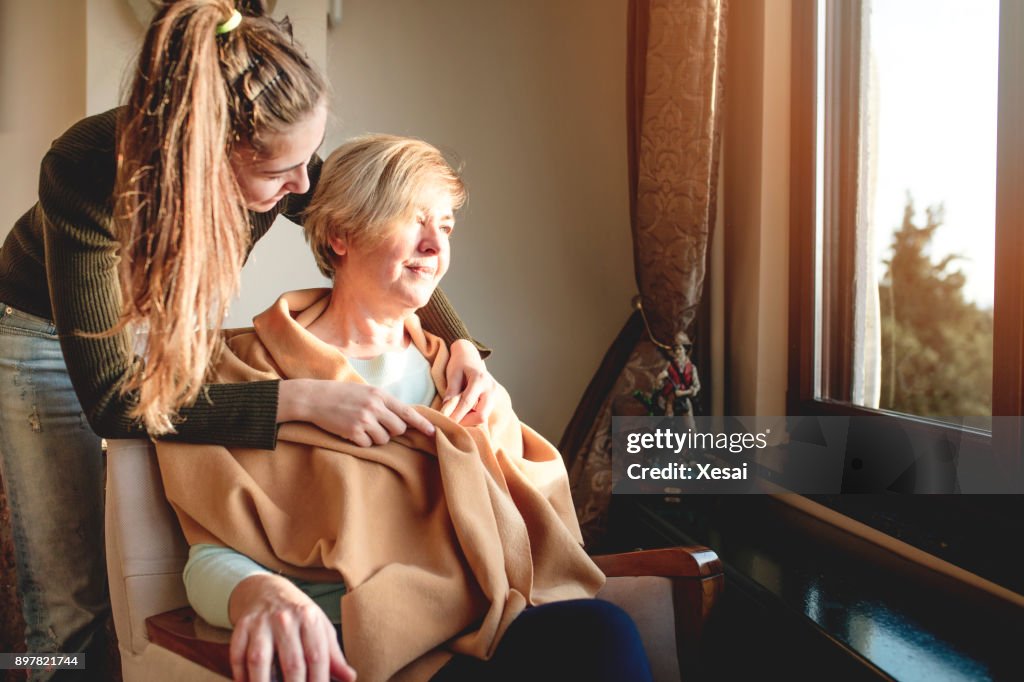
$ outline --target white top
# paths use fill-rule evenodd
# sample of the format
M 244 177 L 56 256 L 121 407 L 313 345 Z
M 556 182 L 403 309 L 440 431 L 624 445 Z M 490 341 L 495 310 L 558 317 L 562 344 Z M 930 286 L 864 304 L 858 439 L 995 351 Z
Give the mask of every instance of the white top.
M 407 404 L 429 406 L 437 393 L 430 374 L 430 366 L 427 360 L 411 342 L 405 350 L 388 352 L 371 359 L 348 359 L 349 363 L 369 384 L 380 388 Z

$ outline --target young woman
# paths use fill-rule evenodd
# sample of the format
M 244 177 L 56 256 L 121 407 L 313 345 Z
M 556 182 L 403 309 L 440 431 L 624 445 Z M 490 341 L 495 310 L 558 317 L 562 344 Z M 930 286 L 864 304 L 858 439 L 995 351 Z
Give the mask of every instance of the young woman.
M 102 539 L 102 462 L 100 438 L 154 436 L 272 450 L 280 422 L 308 421 L 361 445 L 380 444 L 409 427 L 432 434 L 433 426 L 411 408 L 375 389 L 343 382 L 298 380 L 206 385 L 226 307 L 236 293 L 240 269 L 250 249 L 280 214 L 299 221 L 322 165 L 315 153 L 325 134 L 327 83 L 283 25 L 262 14 L 261 3 L 224 0 L 177 0 L 163 4 L 147 33 L 126 106 L 80 121 L 59 138 L 41 163 L 39 202 L 20 218 L 0 250 L 0 471 L 11 508 L 19 585 L 27 626 L 28 649 L 33 652 L 82 651 L 99 641 L 107 606 Z M 442 295 L 433 298 L 422 314 L 426 326 L 450 344 L 453 357 L 447 408 L 457 418 L 474 408 L 486 411 L 493 382 L 466 330 Z M 100 653 L 89 659 L 91 670 L 105 655 Z

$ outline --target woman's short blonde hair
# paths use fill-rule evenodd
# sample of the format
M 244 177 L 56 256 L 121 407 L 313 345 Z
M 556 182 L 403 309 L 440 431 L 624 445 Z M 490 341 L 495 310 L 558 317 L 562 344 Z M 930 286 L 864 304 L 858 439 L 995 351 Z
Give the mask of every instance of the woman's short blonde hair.
M 410 215 L 419 192 L 431 183 L 438 182 L 449 186 L 455 210 L 466 201 L 466 190 L 459 173 L 437 148 L 419 139 L 382 134 L 370 134 L 353 139 L 339 147 L 325 160 L 313 198 L 304 215 L 305 236 L 312 249 L 319 269 L 327 277 L 334 278 L 333 252 L 330 242 L 331 237 L 342 237 L 351 243 L 373 243 L 387 236 L 387 227 L 392 221 Z

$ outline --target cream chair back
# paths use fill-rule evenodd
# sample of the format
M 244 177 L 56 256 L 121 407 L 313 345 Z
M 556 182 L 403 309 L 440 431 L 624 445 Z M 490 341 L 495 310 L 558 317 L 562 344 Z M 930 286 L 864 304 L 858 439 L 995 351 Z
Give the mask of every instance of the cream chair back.
M 147 617 L 189 605 L 181 575 L 188 556 L 188 548 L 174 513 L 165 498 L 154 449 L 148 440 L 110 440 L 108 444 L 105 517 L 107 565 L 114 622 L 119 644 L 124 680 L 199 680 L 222 679 L 209 671 L 160 647 L 149 645 L 145 622 Z

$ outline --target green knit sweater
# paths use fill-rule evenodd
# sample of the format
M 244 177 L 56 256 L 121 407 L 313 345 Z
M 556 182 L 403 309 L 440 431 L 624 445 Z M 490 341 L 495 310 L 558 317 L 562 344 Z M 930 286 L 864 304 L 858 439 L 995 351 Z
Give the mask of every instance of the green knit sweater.
M 38 202 L 18 220 L 0 250 L 0 302 L 55 322 L 69 374 L 88 421 L 98 435 L 109 438 L 145 436 L 141 426 L 127 416 L 127 399 L 121 392 L 131 357 L 129 334 L 88 339 L 75 331 L 100 332 L 110 329 L 119 319 L 121 300 L 117 271 L 118 246 L 112 223 L 117 109 L 79 121 L 55 141 L 41 164 Z M 177 433 L 167 438 L 202 443 L 216 443 L 228 446 L 273 449 L 276 442 L 279 381 L 208 385 L 195 404 L 181 410 Z M 310 191 L 304 195 L 289 195 L 267 213 L 250 213 L 252 244 L 263 236 L 280 213 L 297 222 L 311 197 L 322 163 L 316 156 L 309 165 Z M 427 307 L 418 312 L 425 328 L 450 343 L 458 338 L 471 338 L 441 290 L 437 290 Z

